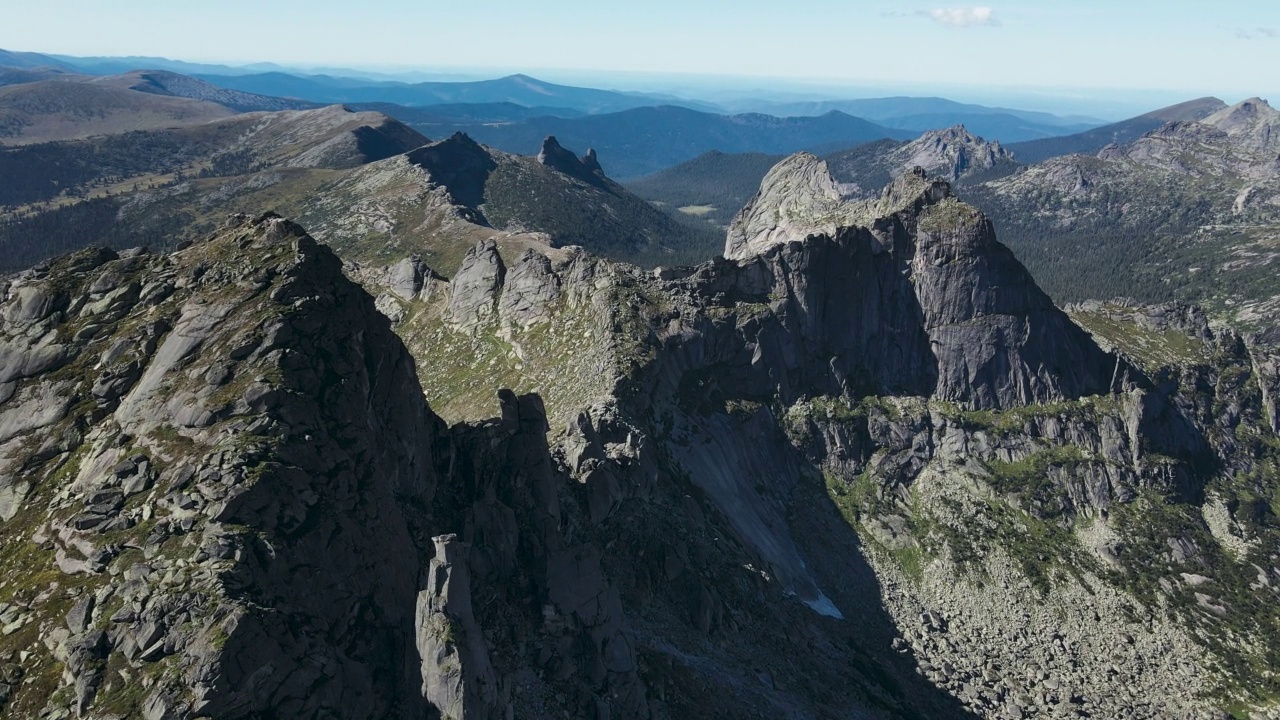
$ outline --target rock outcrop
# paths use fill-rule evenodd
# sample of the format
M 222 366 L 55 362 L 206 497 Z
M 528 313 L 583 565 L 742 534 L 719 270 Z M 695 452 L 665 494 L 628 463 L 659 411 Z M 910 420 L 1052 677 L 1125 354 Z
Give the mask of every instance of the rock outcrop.
M 543 144 L 537 156 L 537 160 L 540 164 L 552 168 L 590 184 L 603 186 L 606 179 L 594 150 L 590 149 L 584 157 L 578 158 L 561 146 L 554 136 L 549 136 L 544 139 Z
M 1275 492 L 1275 333 L 1235 334 L 1189 308 L 1073 308 L 1085 330 L 1046 298 L 977 210 L 951 197 L 949 183 L 909 172 L 873 198 L 850 204 L 817 159 L 800 155 L 780 165 L 736 225 L 723 260 L 649 273 L 571 249 L 536 248 L 501 236 L 474 243 L 447 284 L 419 256 L 376 272 L 347 268 L 386 292 L 377 300 L 346 278 L 335 254 L 280 217 L 236 218 L 213 237 L 171 255 L 87 250 L 14 278 L 0 304 L 0 698 L 10 716 L 607 718 L 760 717 L 1209 717 L 1230 699 L 1264 713 L 1272 683 L 1277 526 L 1264 500 Z M 474 153 L 461 138 L 432 152 Z
M 824 161 L 809 153 L 798 153 L 782 161 L 766 174 L 756 197 L 745 206 L 731 225 L 723 256 L 730 259 L 745 258 L 757 254 L 763 247 L 821 232 L 833 233 L 838 226 L 853 224 L 855 217 L 847 214 L 849 209 Z
M 989 142 L 971 133 L 961 124 L 947 129 L 928 132 L 892 153 L 893 160 L 902 169 L 922 167 L 932 175 L 938 175 L 952 182 L 959 181 L 969 173 L 992 169 L 1003 163 L 1012 163 L 1015 157 L 997 141 Z
M 929 396 L 981 409 L 1002 408 L 1108 392 L 1114 383 L 1135 382 L 1128 368 L 1104 352 L 1043 294 L 1009 251 L 997 242 L 991 222 L 975 209 L 953 199 L 946 183 L 926 180 L 922 170 L 898 179 L 876 201 L 841 202 L 824 164 L 811 156 L 797 155 L 779 164 L 767 177 L 759 195 L 730 230 L 725 255 L 736 264 L 715 267 L 693 280 L 705 292 L 726 292 L 738 302 L 754 295 L 756 303 L 784 297 L 784 308 L 821 367 L 805 369 L 810 378 L 800 383 L 780 376 L 786 362 L 761 362 L 775 377 L 761 386 L 816 388 L 853 397 L 890 392 Z
M 884 186 L 920 168 L 930 177 L 936 177 L 958 186 L 971 184 L 980 178 L 1012 173 L 1019 167 L 1013 154 L 996 141 L 988 141 L 971 133 L 962 124 L 945 129 L 928 131 L 915 140 L 901 143 L 888 140 L 871 143 L 827 156 L 831 173 L 847 196 L 865 199 L 874 196 Z
M 457 274 L 452 282 L 447 317 L 462 328 L 469 328 L 495 316 L 499 297 L 506 271 L 495 243 L 489 239 L 469 250 Z
M 368 295 L 343 277 L 337 257 L 286 220 L 237 218 L 215 238 L 169 256 L 89 250 L 20 277 L 3 305 L 0 335 L 7 372 L 0 419 L 5 546 L 28 548 L 20 559 L 7 555 L 3 606 L 8 630 L 0 650 L 28 684 L 3 691 L 11 714 L 97 717 L 263 717 L 482 717 L 539 716 L 528 703 L 595 704 L 596 691 L 616 717 L 647 717 L 645 692 L 617 596 L 600 573 L 598 547 L 562 536 L 559 494 L 571 486 L 553 469 L 540 402 L 508 396 L 502 421 L 451 431 L 428 408 L 408 354 Z M 563 614 L 555 655 L 566 669 L 540 687 L 552 697 L 564 682 L 577 689 L 569 700 L 530 699 L 513 687 L 524 659 L 491 660 L 493 591 L 513 594 L 499 612 L 528 607 L 527 632 L 551 620 L 543 605 Z M 542 562 L 535 590 L 518 581 L 530 556 Z

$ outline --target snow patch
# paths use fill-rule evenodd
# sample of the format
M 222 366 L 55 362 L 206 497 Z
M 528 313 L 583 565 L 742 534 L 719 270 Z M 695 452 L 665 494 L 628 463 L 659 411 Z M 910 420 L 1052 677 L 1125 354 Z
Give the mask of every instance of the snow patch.
M 810 600 L 804 600 L 805 604 L 819 614 L 828 617 L 843 620 L 844 616 L 831 600 L 824 594 L 819 591 L 819 595 L 816 599 Z

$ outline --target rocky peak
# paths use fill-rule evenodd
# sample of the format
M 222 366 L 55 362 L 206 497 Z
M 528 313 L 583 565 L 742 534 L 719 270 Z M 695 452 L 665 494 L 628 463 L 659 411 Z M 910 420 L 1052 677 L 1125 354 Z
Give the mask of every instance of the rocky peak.
M 818 234 L 832 235 L 840 228 L 871 225 L 877 218 L 886 217 L 909 207 L 935 203 L 951 195 L 950 185 L 945 181 L 929 179 L 925 170 L 918 166 L 894 180 L 877 197 L 863 201 L 853 201 L 846 198 L 830 172 L 826 162 L 808 153 L 797 153 L 778 163 L 766 175 L 756 196 L 741 210 L 728 231 L 724 256 L 729 259 L 741 260 L 749 258 L 772 246 Z
M 1254 97 L 1223 109 L 1205 119 L 1204 123 L 1224 132 L 1237 143 L 1249 150 L 1260 152 L 1274 152 L 1280 148 L 1280 112 L 1273 108 L 1266 100 Z
M 576 157 L 573 153 L 561 146 L 554 136 L 546 136 L 536 160 L 543 165 L 593 185 L 600 185 L 605 178 L 594 149 L 588 150 L 587 154 L 581 158 Z
M 109 706 L 128 716 L 251 716 L 284 709 L 295 717 L 419 717 L 425 704 L 410 666 L 414 608 L 423 551 L 398 503 L 429 504 L 434 491 L 432 438 L 440 429 L 421 396 L 411 360 L 367 295 L 344 277 L 338 257 L 289 222 L 267 214 L 255 220 L 237 217 L 213 238 L 168 256 L 88 250 L 22 278 L 0 321 L 0 363 L 14 391 L 0 406 L 0 495 L 9 505 L 0 528 L 5 544 L 41 537 L 28 560 L 60 576 L 76 597 L 50 594 L 41 607 L 49 652 L 22 653 L 28 676 L 41 677 L 65 668 L 73 714 L 107 718 Z M 19 690 L 9 700 L 18 716 L 35 716 L 66 701 Z M 142 665 L 163 682 L 137 689 L 107 671 L 108 662 Z M 373 616 L 385 631 L 349 635 L 349 620 Z M 59 438 L 34 454 L 33 438 Z M 84 399 L 75 406 L 58 398 L 62 391 Z M 69 626 L 58 616 L 78 607 Z
M 1012 153 L 1004 149 L 998 141 L 989 142 L 971 133 L 961 124 L 947 129 L 927 132 L 918 139 L 894 151 L 895 161 L 903 168 L 922 167 L 931 174 L 938 175 L 955 182 L 970 171 L 994 168 L 999 162 L 1012 162 L 1014 158 Z
M 929 176 L 936 177 L 952 183 L 963 182 L 972 176 L 996 169 L 1011 172 L 1016 165 L 1014 156 L 998 142 L 990 142 L 970 132 L 961 124 L 952 127 L 928 132 L 909 142 L 883 140 L 836 153 L 828 157 L 831 169 L 846 194 L 864 199 L 872 197 L 885 185 L 916 168 L 923 168 Z
M 803 152 L 791 155 L 775 165 L 763 178 L 759 192 L 737 215 L 728 232 L 724 256 L 730 259 L 741 259 L 753 256 L 771 245 L 822 231 L 833 232 L 837 226 L 851 222 L 846 212 L 850 206 L 844 199 L 825 161 L 809 153 Z
M 1207 117 L 1203 122 L 1229 131 L 1242 126 L 1248 127 L 1260 122 L 1273 122 L 1280 116 L 1280 112 L 1275 109 L 1264 99 L 1257 97 L 1253 97 L 1224 108 Z
M 597 154 L 595 148 L 589 148 L 586 154 L 581 160 L 582 165 L 590 171 L 594 173 L 604 174 L 603 169 L 598 160 Z
M 420 147 L 407 153 L 408 161 L 429 173 L 431 182 L 445 189 L 454 203 L 476 211 L 485 200 L 485 185 L 489 176 L 498 165 L 487 150 L 464 133 L 458 132 L 447 139 Z
M 865 220 L 872 220 L 892 215 L 904 211 L 917 212 L 926 207 L 940 202 L 952 196 L 951 184 L 945 180 L 931 179 L 926 169 L 916 165 L 908 172 L 900 175 L 884 188 L 879 197 L 871 201 L 865 201 L 860 204 L 860 217 Z
M 812 325 L 804 345 L 833 360 L 803 383 L 818 383 L 827 392 L 877 393 L 896 392 L 929 396 L 978 408 L 1005 408 L 1108 391 L 1120 368 L 1116 359 L 1104 352 L 1045 296 L 1011 252 L 997 241 L 991 221 L 974 208 L 952 198 L 948 182 L 930 179 L 922 167 L 899 177 L 875 199 L 858 202 L 842 201 L 824 163 L 812 156 L 795 155 L 779 164 L 766 178 L 758 195 L 743 211 L 730 231 L 725 255 L 747 271 L 787 279 L 772 291 L 793 297 Z M 798 378 L 759 381 L 769 386 L 796 386 Z M 859 388 L 850 387 L 853 377 L 869 384 Z
M 1253 98 L 1222 109 L 1200 120 L 1174 120 L 1148 133 L 1131 144 L 1105 148 L 1098 156 L 1103 159 L 1126 158 L 1144 165 L 1159 166 L 1185 173 L 1209 172 L 1215 174 L 1225 170 L 1250 175 L 1269 175 L 1280 146 L 1280 114 L 1263 99 Z

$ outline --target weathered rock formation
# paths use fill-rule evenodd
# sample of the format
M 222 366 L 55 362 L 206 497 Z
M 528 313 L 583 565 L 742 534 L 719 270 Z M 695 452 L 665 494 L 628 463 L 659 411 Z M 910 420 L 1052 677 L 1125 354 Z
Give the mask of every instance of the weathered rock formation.
M 8 548 L 29 548 L 5 567 L 16 575 L 3 587 L 6 608 L 21 608 L 4 645 L 28 686 L 5 688 L 6 701 L 17 716 L 65 712 L 104 718 L 118 712 L 157 717 L 426 717 L 434 709 L 450 717 L 505 717 L 524 700 L 512 697 L 510 668 L 499 684 L 472 603 L 535 557 L 542 558 L 541 580 L 518 600 L 540 618 L 538 597 L 565 614 L 557 655 L 595 679 L 581 689 L 611 688 L 616 717 L 647 717 L 634 654 L 590 543 L 564 541 L 544 417 L 536 400 L 510 398 L 511 423 L 450 432 L 426 405 L 410 358 L 369 296 L 342 276 L 338 258 L 287 221 L 269 216 L 232 222 L 217 238 L 170 256 L 88 250 L 19 278 L 2 313 L 6 397 L 0 407 L 4 541 Z M 534 515 L 528 540 L 516 538 L 513 510 Z M 70 683 L 70 695 L 48 695 L 61 682 Z M 42 585 L 40 572 L 63 578 Z
M 777 167 L 730 233 L 725 260 L 649 273 L 574 250 L 541 251 L 497 237 L 473 245 L 447 284 L 418 257 L 360 277 L 385 293 L 377 300 L 346 278 L 335 254 L 280 217 L 236 218 L 212 238 L 168 256 L 87 250 L 14 278 L 0 305 L 0 713 L 15 717 L 741 718 L 746 717 L 1208 717 L 1231 701 L 1263 712 L 1274 678 L 1277 525 L 1266 501 L 1276 491 L 1275 344 L 1267 332 L 1242 337 L 1183 307 L 1148 311 L 1135 323 L 1117 313 L 1073 309 L 1109 350 L 1046 299 L 979 212 L 951 197 L 948 183 L 910 172 L 873 199 L 848 204 L 819 160 L 799 155 Z M 418 152 L 481 159 L 462 137 Z M 1152 349 L 1185 341 L 1176 357 Z
M 804 342 L 784 341 L 783 346 L 805 348 L 810 368 L 795 368 L 795 361 L 757 362 L 757 387 L 784 388 L 784 398 L 816 392 L 854 397 L 884 393 L 927 396 L 988 410 L 1108 392 L 1114 384 L 1131 382 L 1129 369 L 1102 351 L 1038 287 L 1012 254 L 996 240 L 991 222 L 974 209 L 951 198 L 948 184 L 926 181 L 921 172 L 898 179 L 878 200 L 859 203 L 840 202 L 824 163 L 803 154 L 778 164 L 730 231 L 724 255 L 738 263 L 706 266 L 689 282 L 690 290 L 743 302 L 781 300 L 782 325 Z M 792 367 L 808 375 L 803 380 L 785 377 Z
M 410 342 L 424 369 L 465 347 L 478 374 L 546 393 L 549 415 L 569 424 L 557 444 L 569 473 L 583 484 L 592 525 L 628 538 L 627 513 L 661 500 L 670 478 L 682 478 L 704 505 L 692 517 L 715 518 L 769 581 L 816 617 L 875 636 L 886 611 L 900 636 L 886 640 L 935 684 L 984 717 L 1026 717 L 1080 710 L 1094 716 L 1209 717 L 1210 696 L 1235 682 L 1211 669 L 1199 624 L 1229 617 L 1233 627 L 1271 627 L 1259 614 L 1223 609 L 1269 597 L 1277 583 L 1257 526 L 1243 520 L 1232 499 L 1255 492 L 1220 479 L 1244 468 L 1270 467 L 1277 459 L 1265 443 L 1242 445 L 1229 434 L 1269 433 L 1270 356 L 1262 336 L 1241 343 L 1187 307 L 1156 308 L 1098 324 L 1108 351 L 1045 298 L 977 211 L 951 198 L 947 184 L 910 173 L 871 201 L 845 204 L 822 178 L 817 160 L 801 156 L 779 166 L 729 236 L 730 260 L 646 274 L 581 255 L 537 261 L 537 277 L 486 285 L 486 304 L 499 310 L 442 351 Z M 1264 656 L 1216 646 L 1210 652 L 1254 679 L 1266 676 Z M 1214 562 L 1240 564 L 1252 580 L 1205 592 Z M 425 337 L 449 305 L 441 301 L 399 329 L 406 337 Z M 698 627 L 723 623 L 714 585 L 699 593 Z M 432 386 L 454 413 L 471 388 L 442 383 Z M 1185 598 L 1214 620 L 1167 613 Z M 647 591 L 624 582 L 623 607 L 634 608 Z M 502 340 L 495 350 L 474 350 L 485 337 Z M 851 557 L 869 557 L 876 581 Z M 1133 328 L 1133 337 L 1115 336 L 1115 324 Z M 868 611 L 867 598 L 884 596 L 884 603 Z M 609 450 L 593 462 L 588 446 Z M 641 628 L 654 621 L 636 609 Z
M 907 144 L 893 154 L 893 160 L 901 168 L 924 167 L 931 175 L 939 175 L 953 182 L 959 180 L 969 173 L 993 169 L 999 164 L 1013 162 L 1014 156 L 996 141 L 988 142 L 972 134 L 962 124 L 946 129 L 927 132 L 918 139 Z
M 902 143 L 886 140 L 857 147 L 830 155 L 827 160 L 832 174 L 845 194 L 853 197 L 866 198 L 873 196 L 885 185 L 921 167 L 929 177 L 937 177 L 954 184 L 968 184 L 979 177 L 1011 173 L 1018 167 L 1013 154 L 996 141 L 988 141 L 971 133 L 962 124 L 945 129 L 928 131 L 915 140 Z
M 594 149 L 590 149 L 582 158 L 578 158 L 561 146 L 554 136 L 549 136 L 545 139 L 536 160 L 543 165 L 554 169 L 593 185 L 605 185 L 606 178 L 600 165 Z

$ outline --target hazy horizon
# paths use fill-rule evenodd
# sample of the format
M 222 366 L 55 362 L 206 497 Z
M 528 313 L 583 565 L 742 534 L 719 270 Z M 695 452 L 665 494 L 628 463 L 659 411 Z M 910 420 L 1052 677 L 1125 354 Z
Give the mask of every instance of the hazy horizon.
M 1041 1 L 965 6 L 863 2 L 851 7 L 828 0 L 813 0 L 777 15 L 774 5 L 756 0 L 708 0 L 693 8 L 673 0 L 656 0 L 642 8 L 594 9 L 584 0 L 563 0 L 531 10 L 511 0 L 492 0 L 483 15 L 473 8 L 421 5 L 395 0 L 372 10 L 326 0 L 227 1 L 215 7 L 176 7 L 153 0 L 122 0 L 107 7 L 90 0 L 52 0 L 9 9 L 0 33 L 0 47 L 79 56 L 153 56 L 199 62 L 378 69 L 461 68 L 517 68 L 772 78 L 859 83 L 913 81 L 929 78 L 961 83 L 988 77 L 987 85 L 1035 85 L 1179 90 L 1193 86 L 1245 92 L 1270 80 L 1266 59 L 1280 57 L 1280 8 L 1263 8 L 1248 0 L 1226 0 L 1213 6 L 1188 0 L 1138 1 L 1119 7 L 1101 0 L 1081 0 L 1068 7 Z M 237 33 L 274 27 L 291 29 L 246 53 Z M 1165 41 L 1178 32 L 1202 44 L 1194 58 Z M 832 50 L 821 43 L 793 46 L 788 41 L 812 36 L 849 44 Z M 764 58 L 752 39 L 773 39 L 776 51 Z M 403 32 L 424 32 L 429 36 L 402 44 L 389 42 Z M 371 26 L 380 32 L 366 44 L 350 34 Z M 1038 44 L 1014 65 L 1008 57 L 1031 41 Z M 1121 68 L 1105 64 L 1126 55 L 1138 61 Z M 887 47 L 897 51 L 892 55 L 852 56 Z M 1190 75 L 1177 69 L 1192 61 L 1199 71 Z M 1214 47 L 1230 51 L 1225 58 L 1207 52 Z M 692 29 L 679 26 L 692 19 L 705 23 Z M 1110 42 L 1117 33 L 1128 41 L 1120 47 Z M 444 26 L 451 32 L 430 36 L 432 28 Z M 1103 82 L 1093 70 L 1111 70 Z M 991 72 L 968 72 L 982 64 Z M 357 10 L 349 23 L 339 19 Z M 471 37 L 481 25 L 483 37 Z
M 598 7 L 583 0 L 562 0 L 550 7 L 495 0 L 483 8 L 395 0 L 371 9 L 325 0 L 230 1 L 211 6 L 180 6 L 150 0 L 123 0 L 108 6 L 88 0 L 54 0 L 10 8 L 0 29 L 0 48 L 72 56 L 157 57 L 196 63 L 342 69 L 396 75 L 472 75 L 523 72 L 549 80 L 611 80 L 621 90 L 669 91 L 683 80 L 697 90 L 732 94 L 753 81 L 766 91 L 831 93 L 842 88 L 892 94 L 941 94 L 963 101 L 992 103 L 1045 94 L 1044 104 L 1070 112 L 1114 115 L 1143 107 L 1211 94 L 1230 101 L 1277 91 L 1273 69 L 1280 60 L 1280 7 L 1236 0 L 1210 4 L 1178 0 L 1116 4 L 1093 0 L 1069 4 L 1027 1 L 965 6 L 817 0 L 784 8 L 757 0 L 711 0 L 696 4 L 660 0 L 636 7 Z
M 3 51 L 35 53 L 55 58 L 116 60 L 158 60 L 174 63 L 253 72 L 279 71 L 297 74 L 344 74 L 349 77 L 408 82 L 435 81 L 467 82 L 523 74 L 551 83 L 588 86 L 623 92 L 666 94 L 681 99 L 723 104 L 732 109 L 747 101 L 799 102 L 843 100 L 905 96 L 913 97 L 936 96 L 955 101 L 1112 121 L 1204 96 L 1215 94 L 1229 104 L 1255 96 L 1268 97 L 1266 92 L 1228 94 L 1193 88 L 1185 90 L 1127 89 L 1108 87 L 1062 87 L 939 85 L 915 82 L 847 82 L 818 78 L 792 78 L 692 73 L 649 73 L 641 71 L 605 71 L 575 68 L 502 67 L 419 67 L 359 65 L 333 66 L 279 63 L 262 60 L 199 59 L 136 54 L 106 55 L 80 55 L 37 48 L 0 46 Z

